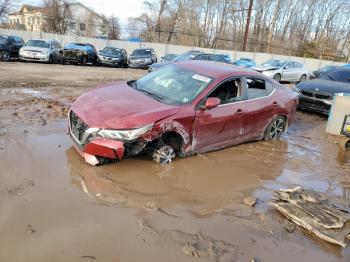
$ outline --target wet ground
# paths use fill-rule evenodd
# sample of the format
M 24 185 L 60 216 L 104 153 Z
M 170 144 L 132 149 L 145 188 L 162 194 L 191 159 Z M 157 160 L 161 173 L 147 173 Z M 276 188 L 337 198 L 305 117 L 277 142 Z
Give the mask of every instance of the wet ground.
M 350 261 L 350 248 L 341 249 L 318 240 L 298 228 L 290 234 L 283 227 L 283 218 L 267 204 L 276 189 L 298 185 L 333 195 L 341 196 L 350 204 L 350 155 L 343 150 L 344 139 L 325 134 L 326 118 L 313 114 L 298 112 L 296 121 L 280 141 L 250 143 L 210 153 L 177 160 L 169 166 L 159 166 L 146 157 L 128 159 L 116 164 L 94 167 L 87 165 L 75 151 L 66 130 L 65 116 L 70 103 L 79 95 L 96 85 L 111 81 L 136 78 L 146 72 L 141 70 L 118 69 L 36 64 L 0 63 L 0 261 L 104 261 L 250 261 L 254 256 L 264 261 Z M 255 207 L 246 206 L 242 200 L 247 197 L 257 197 L 258 201 Z

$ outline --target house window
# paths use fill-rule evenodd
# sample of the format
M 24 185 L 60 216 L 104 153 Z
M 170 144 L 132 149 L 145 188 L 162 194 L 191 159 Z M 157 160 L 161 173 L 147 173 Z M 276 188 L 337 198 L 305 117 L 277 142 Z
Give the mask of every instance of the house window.
M 80 29 L 81 31 L 85 31 L 86 29 L 86 24 L 84 23 L 80 23 Z
M 75 22 L 71 22 L 70 24 L 70 28 L 71 30 L 75 30 L 76 28 L 76 23 Z

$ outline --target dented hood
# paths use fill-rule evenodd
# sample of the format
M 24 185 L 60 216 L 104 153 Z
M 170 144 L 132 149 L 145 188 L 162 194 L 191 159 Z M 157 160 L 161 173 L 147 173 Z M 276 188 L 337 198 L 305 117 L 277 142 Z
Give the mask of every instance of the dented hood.
M 126 81 L 114 84 L 95 89 L 84 94 L 74 102 L 71 109 L 90 127 L 117 129 L 129 129 L 141 127 L 145 125 L 151 124 L 170 116 L 176 113 L 180 108 L 162 103 L 147 95 L 138 91 L 127 85 Z

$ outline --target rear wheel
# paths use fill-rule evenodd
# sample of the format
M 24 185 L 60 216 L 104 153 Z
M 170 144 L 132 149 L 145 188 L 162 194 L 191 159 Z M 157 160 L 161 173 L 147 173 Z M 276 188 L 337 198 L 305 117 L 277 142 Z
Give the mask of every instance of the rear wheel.
M 175 157 L 175 152 L 173 148 L 171 146 L 167 145 L 162 145 L 154 150 L 152 157 L 155 162 L 163 165 L 171 163 L 172 161 Z
M 306 75 L 305 74 L 301 76 L 299 80 L 299 82 L 302 82 L 306 80 Z
M 279 74 L 275 74 L 277 75 L 274 75 L 273 79 L 278 82 L 282 81 L 281 80 L 281 75 Z
M 268 126 L 265 131 L 264 138 L 264 140 L 274 140 L 280 138 L 285 129 L 286 124 L 286 120 L 284 117 L 280 116 L 279 116 L 275 118 L 274 118 Z
M 350 151 L 350 140 L 348 140 L 345 145 L 345 149 L 346 151 Z

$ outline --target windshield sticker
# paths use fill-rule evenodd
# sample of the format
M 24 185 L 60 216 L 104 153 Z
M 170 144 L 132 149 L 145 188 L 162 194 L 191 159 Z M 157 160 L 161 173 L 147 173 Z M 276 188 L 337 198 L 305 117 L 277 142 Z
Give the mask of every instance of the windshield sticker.
M 212 80 L 211 79 L 207 77 L 195 74 L 195 75 L 192 76 L 192 78 L 203 82 L 208 83 Z

